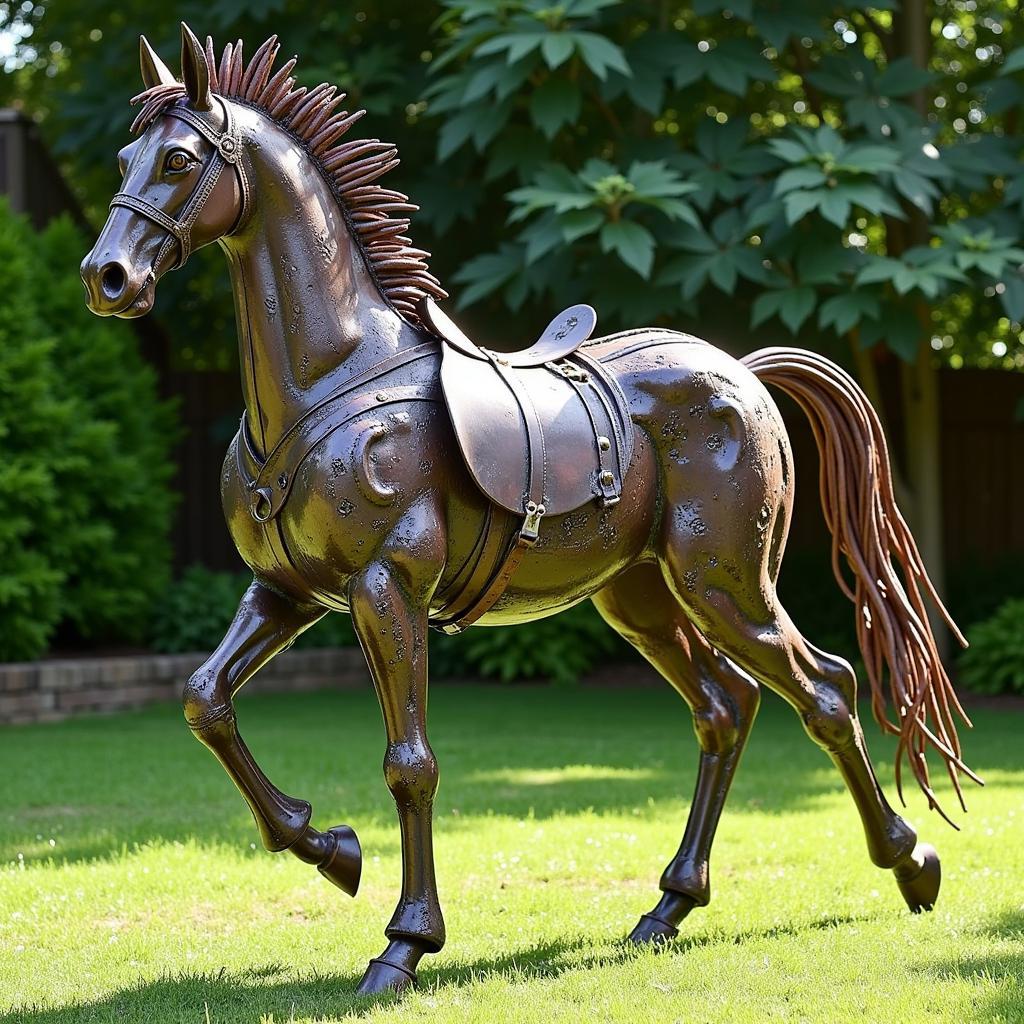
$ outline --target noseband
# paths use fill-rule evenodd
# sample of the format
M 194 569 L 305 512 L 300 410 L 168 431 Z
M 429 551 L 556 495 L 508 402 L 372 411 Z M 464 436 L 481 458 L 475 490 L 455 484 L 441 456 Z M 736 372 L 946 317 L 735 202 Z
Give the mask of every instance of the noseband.
M 154 261 L 153 268 L 157 267 L 168 249 L 177 242 L 180 254 L 173 268 L 181 267 L 189 257 L 191 250 L 191 232 L 226 165 L 233 166 L 238 176 L 241 198 L 240 219 L 245 210 L 249 194 L 248 183 L 239 159 L 241 152 L 241 139 L 233 120 L 229 104 L 217 96 L 224 113 L 224 129 L 217 129 L 189 107 L 177 106 L 168 108 L 165 113 L 190 125 L 213 145 L 214 151 L 209 161 L 205 166 L 199 181 L 178 215 L 174 217 L 141 197 L 123 191 L 116 193 L 110 203 L 110 208 L 124 207 L 144 216 L 169 232 Z

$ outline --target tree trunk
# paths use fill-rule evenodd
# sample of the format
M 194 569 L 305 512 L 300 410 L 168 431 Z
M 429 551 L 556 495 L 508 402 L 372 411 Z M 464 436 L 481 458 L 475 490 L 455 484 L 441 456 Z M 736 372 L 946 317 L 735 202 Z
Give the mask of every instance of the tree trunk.
M 917 311 L 922 334 L 914 363 L 901 362 L 899 369 L 904 431 L 902 463 L 909 503 L 905 510 L 926 567 L 939 594 L 945 597 L 945 569 L 940 459 L 941 431 L 938 372 L 930 345 L 930 320 L 928 305 L 921 302 Z M 901 54 L 910 58 L 916 67 L 927 69 L 931 53 L 930 18 L 928 0 L 904 0 L 893 20 L 895 43 Z M 928 220 L 917 207 L 904 203 L 908 217 L 900 249 L 927 244 L 930 235 Z M 949 654 L 949 634 L 941 619 L 934 613 L 930 619 L 943 658 Z M 928 95 L 924 89 L 907 98 L 923 119 L 928 115 Z
M 904 465 L 911 497 L 911 505 L 906 511 L 927 570 L 940 595 L 945 597 L 945 568 L 940 457 L 941 449 L 938 371 L 935 366 L 929 344 L 919 346 L 916 362 L 902 365 L 902 399 L 905 427 Z M 949 632 L 941 618 L 935 612 L 930 617 L 940 654 L 945 658 L 949 651 Z

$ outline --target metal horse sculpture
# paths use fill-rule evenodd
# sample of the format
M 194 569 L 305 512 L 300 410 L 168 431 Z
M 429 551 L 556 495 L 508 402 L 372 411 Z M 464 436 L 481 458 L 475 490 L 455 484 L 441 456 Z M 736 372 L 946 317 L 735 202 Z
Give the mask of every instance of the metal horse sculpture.
M 835 575 L 853 602 L 876 717 L 892 733 L 934 808 L 924 750 L 937 751 L 954 781 L 964 771 L 953 718 L 959 709 L 928 624 L 926 597 L 942 610 L 893 495 L 879 419 L 855 382 L 832 362 L 800 349 L 766 348 L 739 361 L 692 336 L 654 328 L 589 340 L 594 311 L 574 306 L 528 351 L 502 356 L 473 345 L 432 302 L 446 296 L 407 236 L 407 198 L 376 183 L 397 161 L 394 148 L 377 140 L 341 141 L 362 112 L 344 113 L 334 87 L 297 88 L 291 59 L 274 74 L 277 40 L 270 39 L 245 63 L 240 41 L 216 56 L 183 25 L 181 83 L 142 39 L 143 91 L 133 141 L 118 154 L 124 179 L 98 241 L 81 266 L 90 308 L 99 315 L 140 316 L 151 308 L 158 279 L 216 240 L 227 257 L 235 296 L 246 413 L 222 470 L 223 506 L 233 538 L 254 576 L 223 642 L 183 689 L 187 724 L 223 765 L 250 807 L 267 850 L 290 851 L 352 895 L 358 886 L 362 854 L 350 827 L 313 828 L 309 803 L 281 793 L 262 772 L 239 734 L 232 700 L 248 679 L 330 609 L 350 612 L 379 696 L 387 737 L 383 770 L 400 818 L 403 865 L 400 901 L 385 931 L 390 943 L 361 979 L 360 992 L 371 993 L 412 984 L 422 955 L 440 950 L 446 935 L 435 882 L 430 819 L 439 774 L 426 729 L 428 629 L 525 622 L 590 598 L 606 621 L 651 662 L 689 704 L 700 750 L 696 788 L 682 843 L 660 879 L 661 899 L 630 933 L 633 942 L 665 942 L 693 908 L 709 901 L 709 853 L 719 817 L 758 706 L 760 683 L 780 693 L 839 770 L 859 810 L 873 863 L 892 872 L 911 910 L 930 909 L 940 886 L 939 858 L 888 804 L 872 769 L 857 714 L 855 677 L 847 663 L 810 645 L 781 606 L 775 591 L 793 500 L 792 452 L 782 420 L 765 383 L 791 394 L 811 419 L 821 454 L 821 495 L 834 540 Z M 853 573 L 850 587 L 840 570 L 840 553 Z M 885 716 L 886 687 L 898 714 Z

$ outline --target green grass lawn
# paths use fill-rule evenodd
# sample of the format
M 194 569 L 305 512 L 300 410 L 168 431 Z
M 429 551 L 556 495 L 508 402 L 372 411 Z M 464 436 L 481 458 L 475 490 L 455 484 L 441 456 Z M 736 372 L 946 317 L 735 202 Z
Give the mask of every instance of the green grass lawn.
M 827 761 L 780 702 L 767 698 L 719 831 L 712 867 L 714 900 L 686 921 L 680 939 L 664 953 L 628 949 L 620 939 L 657 898 L 656 880 L 680 838 L 698 757 L 685 707 L 668 689 L 608 690 L 437 686 L 432 695 L 431 736 L 443 772 L 435 825 L 439 879 L 450 939 L 443 953 L 422 963 L 420 990 L 401 1000 L 359 1001 L 351 994 L 368 958 L 382 951 L 384 927 L 397 897 L 400 836 L 380 769 L 384 736 L 371 692 L 242 698 L 242 731 L 268 773 L 286 792 L 312 800 L 318 826 L 349 822 L 361 837 L 365 859 L 361 893 L 351 901 L 296 859 L 259 850 L 249 812 L 213 758 L 188 734 L 176 705 L 112 717 L 0 730 L 0 1024 L 96 1021 L 143 1022 L 427 1021 L 798 1022 L 1024 1021 L 1023 713 L 979 710 L 966 751 L 989 785 L 972 793 L 963 833 L 951 832 L 914 797 L 909 815 L 943 855 L 943 890 L 935 913 L 915 917 L 906 912 L 893 879 L 870 865 L 853 805 Z M 891 789 L 892 740 L 869 735 L 884 785 Z

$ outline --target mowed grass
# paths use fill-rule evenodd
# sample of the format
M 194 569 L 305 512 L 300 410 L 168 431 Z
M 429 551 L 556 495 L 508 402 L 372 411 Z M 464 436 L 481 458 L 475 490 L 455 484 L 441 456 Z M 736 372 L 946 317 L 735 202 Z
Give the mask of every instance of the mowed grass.
M 359 1000 L 352 993 L 368 958 L 380 954 L 399 879 L 399 833 L 380 768 L 384 744 L 378 708 L 371 691 L 240 699 L 242 732 L 271 778 L 287 792 L 312 800 L 318 826 L 349 822 L 361 836 L 365 859 L 362 889 L 352 901 L 295 858 L 262 852 L 247 809 L 213 758 L 189 736 L 175 705 L 112 717 L 0 730 L 0 1023 L 330 1021 L 533 1022 L 955 1022 L 1024 1020 L 1024 919 L 1022 823 L 1024 815 L 1023 713 L 979 710 L 966 750 L 989 786 L 969 793 L 971 810 L 957 835 L 914 798 L 908 814 L 943 856 L 944 886 L 936 912 L 914 917 L 905 910 L 892 877 L 870 865 L 853 805 L 826 758 L 809 742 L 790 710 L 767 697 L 721 825 L 712 863 L 714 901 L 688 918 L 679 940 L 665 952 L 630 949 L 620 939 L 657 898 L 657 879 L 681 837 L 698 755 L 684 705 L 667 689 L 572 689 L 440 686 L 431 695 L 431 738 L 443 771 L 436 812 L 436 848 L 449 940 L 441 955 L 423 961 L 420 990 L 402 999 Z M 870 739 L 883 782 L 891 790 L 892 741 L 870 729 Z

